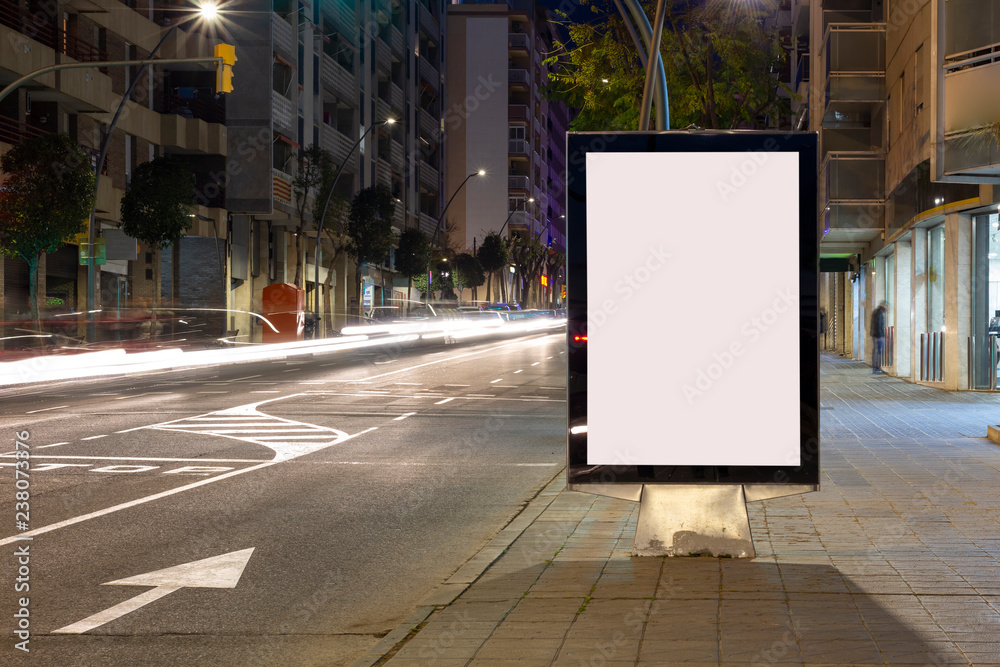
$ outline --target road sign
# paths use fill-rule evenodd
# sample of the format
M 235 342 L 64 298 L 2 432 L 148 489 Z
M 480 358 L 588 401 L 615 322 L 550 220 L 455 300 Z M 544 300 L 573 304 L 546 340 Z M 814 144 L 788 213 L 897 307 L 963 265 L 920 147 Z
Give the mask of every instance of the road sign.
M 205 588 L 235 588 L 255 548 L 249 548 L 175 566 L 106 583 L 102 585 L 150 586 L 154 588 L 124 602 L 70 625 L 53 631 L 60 634 L 80 634 L 105 624 L 182 588 L 190 587 Z

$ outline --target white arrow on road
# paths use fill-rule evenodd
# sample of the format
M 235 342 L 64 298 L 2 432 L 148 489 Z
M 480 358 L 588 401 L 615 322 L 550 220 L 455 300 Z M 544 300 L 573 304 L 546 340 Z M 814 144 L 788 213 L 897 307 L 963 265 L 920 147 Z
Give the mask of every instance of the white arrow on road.
M 250 548 L 220 555 L 114 581 L 108 582 L 102 585 L 151 586 L 155 588 L 82 620 L 54 631 L 54 633 L 80 634 L 105 624 L 184 587 L 217 588 L 235 588 L 255 548 Z

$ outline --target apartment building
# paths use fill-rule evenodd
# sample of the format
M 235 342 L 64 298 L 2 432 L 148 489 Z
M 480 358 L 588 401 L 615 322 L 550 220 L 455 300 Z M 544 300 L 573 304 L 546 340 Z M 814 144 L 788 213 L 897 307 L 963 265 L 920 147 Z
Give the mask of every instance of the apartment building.
M 260 307 L 263 287 L 275 282 L 293 282 L 295 262 L 295 230 L 299 221 L 293 184 L 300 151 L 312 144 L 327 149 L 344 168 L 337 182 L 336 194 L 348 202 L 360 189 L 381 183 L 390 189 L 396 199 L 394 231 L 416 226 L 432 234 L 441 208 L 442 131 L 441 126 L 443 90 L 441 67 L 444 50 L 442 27 L 443 0 L 339 0 L 310 4 L 288 0 L 276 0 L 262 11 L 252 11 L 255 2 L 245 2 L 246 12 L 234 7 L 232 31 L 237 49 L 237 76 L 227 106 L 228 146 L 234 157 L 224 190 L 234 229 L 231 303 L 241 310 Z M 321 243 L 319 265 L 320 310 L 337 329 L 358 306 L 357 273 L 352 261 L 343 252 L 331 266 L 332 248 Z M 406 280 L 393 280 L 392 258 L 381 267 L 363 266 L 360 272 L 362 308 L 406 297 Z M 302 243 L 308 304 L 315 303 L 316 247 L 311 217 L 307 212 L 308 238 Z M 249 331 L 255 339 L 261 327 L 252 316 L 233 314 L 231 328 Z
M 490 232 L 530 234 L 559 251 L 565 249 L 565 134 L 569 123 L 565 105 L 548 102 L 542 95 L 542 87 L 548 82 L 548 68 L 543 61 L 553 50 L 554 29 L 547 8 L 531 0 L 502 0 L 495 2 L 464 2 L 448 5 L 447 42 L 447 94 L 444 119 L 448 136 L 446 194 L 458 193 L 447 212 L 451 246 L 470 252 Z M 458 192 L 465 176 L 482 168 L 486 176 L 472 180 Z M 546 277 L 548 289 L 559 290 L 561 275 Z
M 822 302 L 830 316 L 825 348 L 869 363 L 874 349 L 868 331 L 872 310 L 884 301 L 888 304 L 886 352 L 882 365 L 889 373 L 919 383 L 951 390 L 995 390 L 997 385 L 997 329 L 994 317 L 1000 314 L 1000 272 L 997 211 L 1000 200 L 1000 146 L 982 130 L 1000 119 L 1000 27 L 1000 2 L 993 0 L 812 0 L 793 3 L 797 83 L 804 100 L 801 125 L 820 133 L 821 158 L 820 199 Z
M 103 310 L 102 319 L 119 317 L 124 309 L 138 305 L 149 306 L 158 287 L 153 282 L 159 255 L 127 238 L 117 228 L 121 198 L 134 167 L 157 156 L 171 155 L 188 163 L 202 184 L 215 165 L 223 165 L 227 155 L 226 131 L 223 125 L 225 100 L 215 97 L 213 65 L 185 64 L 151 67 L 142 73 L 112 133 L 96 195 L 97 235 L 106 241 L 107 263 L 97 267 L 95 303 Z M 212 56 L 213 39 L 191 5 L 139 1 L 95 0 L 84 3 L 42 3 L 19 0 L 0 0 L 0 84 L 5 85 L 38 68 L 63 63 L 142 59 L 164 39 L 156 55 L 161 58 L 188 58 Z M 33 80 L 0 102 L 0 154 L 22 140 L 47 133 L 66 132 L 90 154 L 95 168 L 109 125 L 123 95 L 139 72 L 134 66 L 67 70 Z M 87 270 L 79 264 L 79 247 L 70 244 L 44 257 L 39 270 L 39 304 L 63 311 L 82 310 L 87 302 Z M 0 257 L 0 301 L 5 323 L 24 319 L 28 310 L 28 268 L 22 260 Z M 195 217 L 188 244 L 192 249 L 215 245 L 218 233 L 225 235 L 226 215 L 221 197 L 203 197 L 192 211 Z M 215 262 L 207 270 L 216 297 L 222 296 L 222 268 Z

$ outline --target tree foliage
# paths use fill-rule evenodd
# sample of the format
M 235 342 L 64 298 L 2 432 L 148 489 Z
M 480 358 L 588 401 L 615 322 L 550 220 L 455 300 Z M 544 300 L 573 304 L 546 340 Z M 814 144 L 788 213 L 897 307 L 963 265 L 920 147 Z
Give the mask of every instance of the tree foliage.
M 787 98 L 778 94 L 783 85 L 777 81 L 777 73 L 785 58 L 777 27 L 765 20 L 776 12 L 777 0 L 757 0 L 753 2 L 734 2 L 667 0 L 664 32 L 660 47 L 666 72 L 672 128 L 681 128 L 693 125 L 708 129 L 764 128 L 789 112 Z M 572 123 L 573 130 L 637 130 L 645 74 L 632 39 L 612 0 L 579 0 L 590 7 L 594 16 L 588 23 L 566 23 L 570 40 L 558 42 L 547 62 L 555 68 L 546 92 L 549 99 L 562 101 L 582 111 Z M 650 0 L 642 3 L 652 25 L 657 2 Z
M 363 189 L 356 194 L 351 203 L 347 226 L 348 245 L 346 249 L 349 255 L 354 259 L 358 275 L 357 292 L 358 303 L 361 304 L 361 276 L 360 269 L 363 264 L 381 265 L 390 255 L 393 237 L 391 223 L 395 207 L 395 200 L 388 188 L 381 184 Z
M 196 192 L 191 172 L 182 165 L 169 157 L 161 157 L 139 165 L 133 171 L 129 185 L 122 198 L 120 209 L 121 220 L 119 226 L 125 233 L 154 249 L 166 248 L 180 241 L 184 233 L 192 227 L 193 219 L 189 213 Z
M 487 301 L 491 301 L 490 290 L 494 275 L 496 271 L 506 266 L 508 259 L 508 249 L 506 241 L 496 232 L 490 232 L 484 239 L 477 252 L 477 256 L 484 271 L 488 274 L 487 289 Z
M 453 263 L 456 276 L 455 279 L 456 286 L 460 289 L 477 287 L 484 284 L 486 278 L 484 269 L 478 257 L 474 256 L 470 253 L 461 253 L 455 256 Z
M 51 134 L 30 139 L 17 144 L 0 158 L 0 168 L 6 175 L 0 186 L 0 253 L 25 260 L 29 267 L 29 296 L 32 320 L 38 323 L 37 296 L 37 269 L 42 253 L 53 252 L 63 245 L 68 237 L 85 230 L 94 195 L 94 175 L 87 153 L 66 134 Z
M 510 258 L 514 264 L 516 272 L 527 289 L 527 292 L 520 295 L 521 302 L 526 305 L 530 302 L 532 292 L 537 290 L 537 285 L 550 250 L 531 234 L 516 234 L 511 237 Z
M 303 263 L 302 245 L 305 232 L 305 213 L 310 196 L 319 188 L 312 200 L 312 218 L 319 221 L 334 174 L 333 155 L 327 150 L 313 144 L 300 152 L 298 169 L 292 183 L 293 194 L 298 214 L 296 241 L 294 284 L 301 286 Z
M 395 269 L 401 275 L 411 279 L 426 272 L 430 259 L 430 244 L 425 234 L 416 227 L 404 230 L 399 238 L 395 258 Z

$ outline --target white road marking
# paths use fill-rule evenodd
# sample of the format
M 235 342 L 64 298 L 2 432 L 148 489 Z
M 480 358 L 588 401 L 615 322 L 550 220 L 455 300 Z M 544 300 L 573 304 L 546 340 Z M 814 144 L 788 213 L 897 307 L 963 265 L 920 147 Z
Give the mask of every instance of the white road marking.
M 514 374 L 517 374 L 523 372 L 523 371 L 519 369 L 519 370 L 514 371 Z
M 83 440 L 92 440 L 107 437 L 107 434 L 101 434 L 103 435 L 98 435 L 82 438 L 80 439 Z
M 247 380 L 259 377 L 262 375 L 258 374 L 257 375 L 253 375 L 240 378 L 237 378 L 231 381 L 240 381 Z
M 394 384 L 399 385 L 409 385 L 418 386 L 423 384 L 424 383 L 406 382 L 397 382 Z
M 61 442 L 37 447 L 37 449 L 52 447 L 64 445 L 70 443 L 67 441 L 65 442 Z
M 557 390 L 562 390 L 566 388 L 564 387 L 555 387 L 541 386 L 540 389 Z
M 168 462 L 208 462 L 219 463 L 224 462 L 231 463 L 260 463 L 263 459 L 224 459 L 202 458 L 171 458 L 149 457 L 128 457 L 106 456 L 84 456 L 62 455 L 38 455 L 31 458 L 48 459 L 94 460 L 143 461 Z M 14 458 L 14 455 L 5 455 L 1 458 Z
M 250 393 L 256 394 L 263 393 L 282 393 L 278 390 L 258 390 L 249 392 Z
M 449 397 L 435 403 L 437 405 L 439 405 L 447 403 L 454 400 L 454 397 Z
M 478 398 L 493 397 L 496 395 L 494 394 L 473 394 L 469 393 L 471 394 L 467 394 L 467 397 L 474 397 Z
M 495 379 L 490 381 L 490 383 L 496 383 L 501 381 L 502 379 L 502 378 L 500 379 Z
M 464 384 L 446 384 L 443 386 L 450 387 L 468 387 L 472 385 Z
M 225 391 L 199 391 L 198 394 L 227 394 L 231 392 Z
M 535 362 L 530 365 L 533 366 L 539 365 L 540 362 Z
M 0 539 L 0 546 L 12 543 L 56 530 L 68 526 L 73 525 L 166 497 L 233 477 L 275 465 L 287 459 L 280 459 L 276 458 L 259 464 L 233 471 L 154 494 L 116 505 L 100 510 L 68 519 L 36 529 L 21 533 L 11 537 Z M 355 438 L 377 429 L 376 426 L 354 434 L 346 436 L 335 444 Z
M 546 467 L 563 465 L 559 463 L 515 463 L 514 466 L 519 467 Z
M 51 410 L 60 409 L 68 407 L 68 405 L 64 405 L 62 406 L 55 406 L 47 408 L 39 409 L 26 412 L 25 414 L 32 414 Z
M 255 548 L 249 548 L 180 565 L 105 583 L 104 585 L 151 586 L 155 588 L 75 623 L 53 631 L 62 634 L 80 634 L 105 624 L 179 589 L 186 587 L 213 588 L 235 588 Z
M 406 372 L 427 366 L 487 353 L 493 351 L 513 346 L 534 345 L 538 345 L 545 341 L 543 337 L 535 340 L 523 341 L 516 341 L 481 350 L 461 354 L 412 366 L 391 371 L 377 375 L 359 379 L 351 382 L 368 382 L 372 380 L 391 375 Z M 556 337 L 558 334 L 554 334 L 550 337 Z M 437 352 L 436 354 L 444 354 L 444 352 Z
M 399 416 L 399 417 L 394 418 L 394 421 L 400 421 L 405 419 L 410 416 L 417 414 L 416 412 L 410 412 Z
M 548 360 L 554 358 L 552 357 L 554 356 L 549 356 L 545 358 Z

